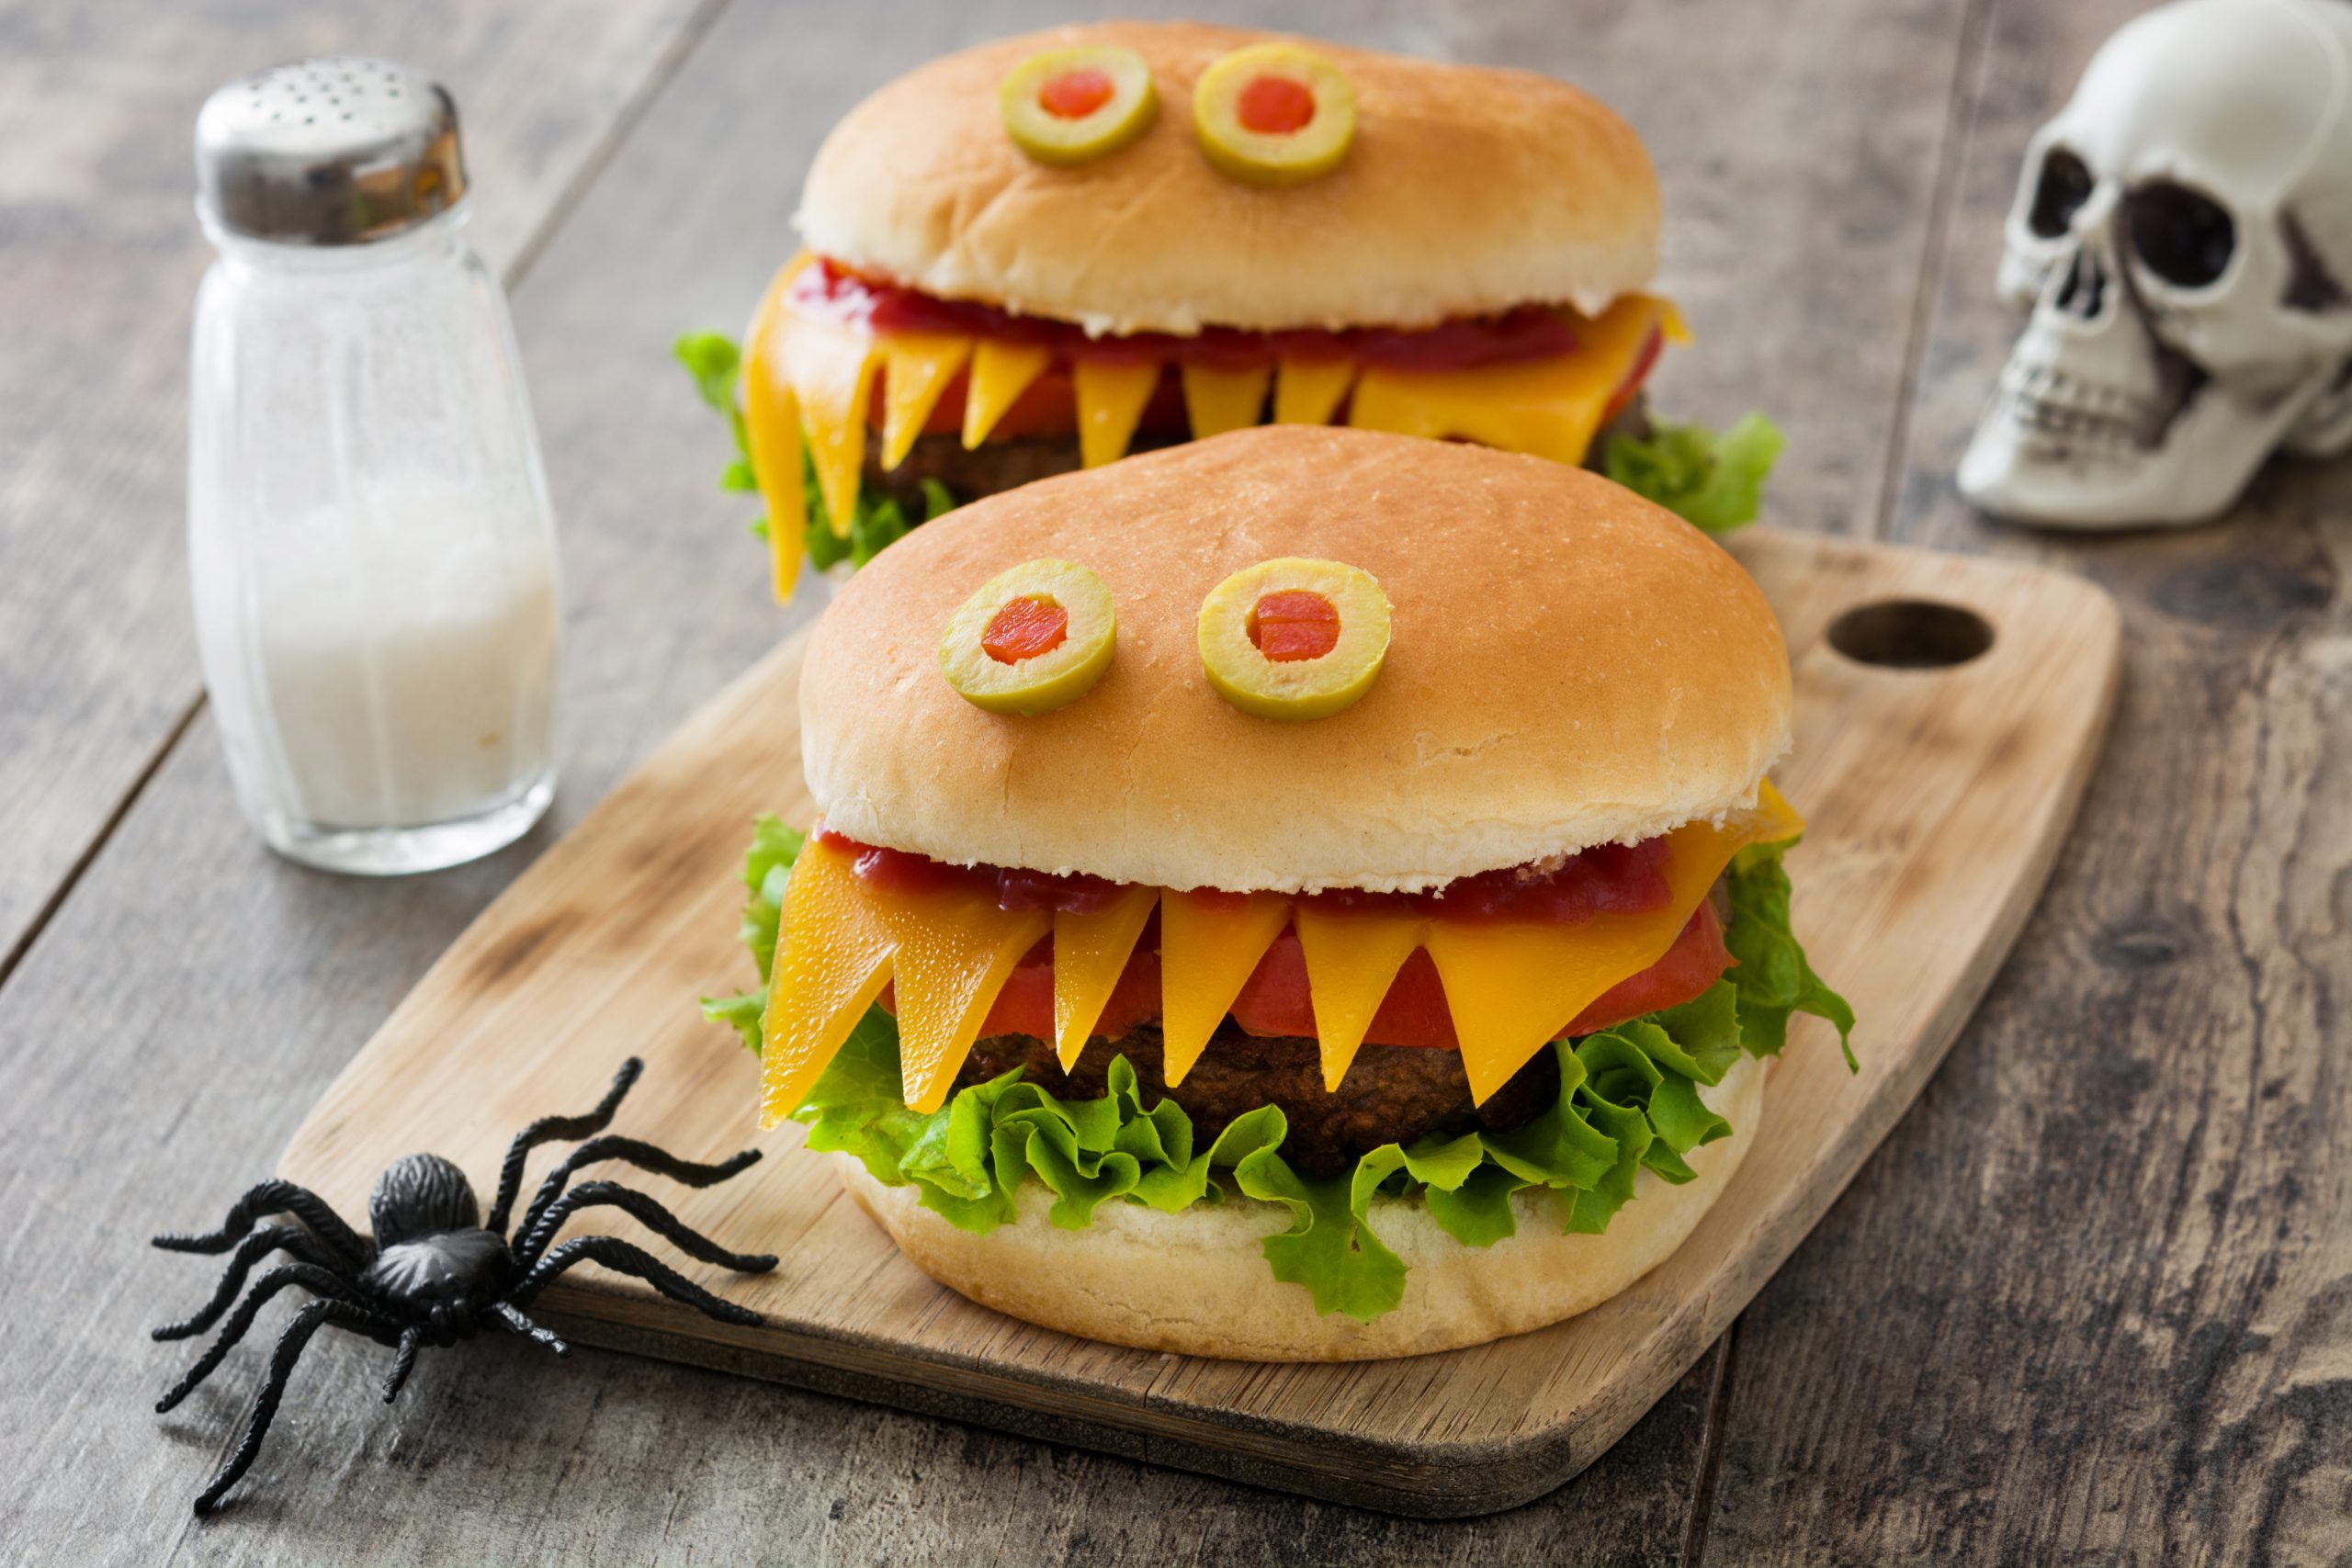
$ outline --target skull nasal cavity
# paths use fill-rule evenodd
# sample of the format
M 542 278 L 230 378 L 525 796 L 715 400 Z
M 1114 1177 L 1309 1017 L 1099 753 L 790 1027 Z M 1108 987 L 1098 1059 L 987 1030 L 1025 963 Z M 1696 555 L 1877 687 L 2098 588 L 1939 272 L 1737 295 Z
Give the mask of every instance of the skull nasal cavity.
M 2096 181 L 2078 156 L 2063 148 L 2053 148 L 2045 155 L 2035 187 L 2029 220 L 2032 231 L 2042 239 L 2054 239 L 2067 231 L 2074 215 L 2090 196 Z
M 2087 249 L 2079 249 L 2072 258 L 2055 302 L 2057 310 L 2086 321 L 2100 316 L 2105 302 L 2108 281 L 2105 271 L 2093 253 Z

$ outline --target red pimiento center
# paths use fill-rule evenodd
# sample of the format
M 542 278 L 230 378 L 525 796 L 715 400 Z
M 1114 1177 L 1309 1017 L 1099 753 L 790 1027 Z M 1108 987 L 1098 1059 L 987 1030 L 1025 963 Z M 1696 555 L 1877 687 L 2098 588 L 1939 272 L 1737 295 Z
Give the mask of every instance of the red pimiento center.
M 1272 662 L 1288 662 L 1318 659 L 1331 652 L 1340 638 L 1340 619 L 1337 608 L 1326 596 L 1306 590 L 1275 592 L 1260 597 L 1246 625 L 1252 644 Z
M 1062 645 L 1067 637 L 1068 613 L 1061 605 L 1041 596 L 1024 595 L 1009 600 L 988 623 L 981 640 L 982 649 L 993 661 L 1009 666 L 1048 653 Z
M 1312 121 L 1317 107 L 1312 91 L 1305 85 L 1289 77 L 1267 73 L 1251 79 L 1241 91 L 1237 105 L 1237 116 L 1242 127 L 1251 133 L 1267 135 L 1286 135 L 1295 133 Z
M 1074 120 L 1091 115 L 1111 100 L 1115 89 L 1109 74 L 1095 68 L 1081 68 L 1062 73 L 1047 81 L 1038 92 L 1037 101 L 1040 107 L 1058 119 Z

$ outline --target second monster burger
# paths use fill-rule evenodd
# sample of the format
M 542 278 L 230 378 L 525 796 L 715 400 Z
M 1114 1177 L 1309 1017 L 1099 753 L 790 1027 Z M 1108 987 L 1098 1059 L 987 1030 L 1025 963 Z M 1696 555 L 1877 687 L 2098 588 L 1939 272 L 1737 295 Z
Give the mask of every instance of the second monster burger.
M 1702 533 L 1602 478 L 1531 457 L 1357 431 L 1244 431 L 1023 488 L 928 525 L 849 581 L 813 628 L 799 689 L 805 774 L 819 818 L 806 838 L 770 821 L 753 855 L 751 937 L 768 991 L 708 1005 L 762 1051 L 764 1116 L 807 1122 L 809 1148 L 847 1155 L 842 1179 L 918 1266 L 975 1300 L 1041 1324 L 1128 1345 L 1250 1359 L 1383 1357 L 1472 1344 L 1558 1320 L 1607 1298 L 1670 1253 L 1723 1190 L 1756 1135 L 1765 1070 L 1796 1010 L 1851 1026 L 1846 1005 L 1814 976 L 1791 930 L 1782 854 L 1803 825 L 1765 776 L 1790 742 L 1791 673 L 1779 628 L 1752 580 Z
M 819 564 L 867 558 L 915 520 L 1046 475 L 1261 423 L 1344 425 L 1469 442 L 1608 469 L 1707 527 L 1747 521 L 1780 436 L 1756 418 L 1717 441 L 1695 426 L 1650 426 L 1640 403 L 1643 382 L 1681 321 L 1650 288 L 1660 230 L 1657 181 L 1637 135 L 1605 107 L 1566 85 L 1527 73 L 1443 64 L 1228 28 L 1129 22 L 1075 27 L 1000 41 L 935 61 L 881 88 L 848 114 L 817 152 L 796 219 L 808 250 L 783 268 L 760 306 L 742 353 L 715 335 L 679 345 L 710 400 L 729 412 L 745 449 L 729 481 L 764 498 L 778 595 L 791 591 L 806 544 Z

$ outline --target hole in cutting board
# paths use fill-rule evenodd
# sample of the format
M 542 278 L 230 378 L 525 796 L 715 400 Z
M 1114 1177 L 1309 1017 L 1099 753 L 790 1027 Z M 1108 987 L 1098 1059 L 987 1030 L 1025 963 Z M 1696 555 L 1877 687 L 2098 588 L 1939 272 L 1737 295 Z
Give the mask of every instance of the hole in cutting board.
M 1962 606 L 1924 600 L 1898 600 L 1862 604 L 1842 614 L 1828 626 L 1827 640 L 1838 652 L 1860 663 L 1884 668 L 1914 670 L 1948 668 L 1973 660 L 1989 649 L 1995 639 L 1995 629 L 1984 617 Z

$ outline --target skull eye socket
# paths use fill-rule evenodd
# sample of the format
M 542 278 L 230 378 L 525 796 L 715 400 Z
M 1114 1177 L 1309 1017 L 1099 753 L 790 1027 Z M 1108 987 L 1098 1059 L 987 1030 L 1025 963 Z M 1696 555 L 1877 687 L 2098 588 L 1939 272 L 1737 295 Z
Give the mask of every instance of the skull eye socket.
M 2065 234 L 2075 213 L 2090 196 L 2097 181 L 2081 159 L 2064 148 L 2052 148 L 2045 154 L 2035 188 L 2028 222 L 2035 235 L 2048 240 Z
M 2234 251 L 2234 224 L 2228 211 L 2211 198 L 2181 185 L 2159 181 L 2135 190 L 2128 200 L 2125 216 L 2129 242 L 2133 254 L 2155 276 L 2183 288 L 2203 288 L 2215 282 L 2226 268 Z

